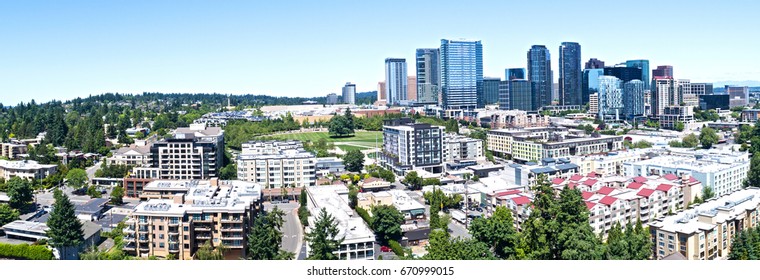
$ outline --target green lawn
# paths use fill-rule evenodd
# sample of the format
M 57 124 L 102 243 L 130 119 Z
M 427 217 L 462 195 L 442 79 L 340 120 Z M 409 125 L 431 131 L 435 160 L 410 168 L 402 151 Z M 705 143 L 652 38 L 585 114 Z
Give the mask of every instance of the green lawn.
M 346 142 L 369 147 L 374 147 L 377 138 L 378 145 L 382 144 L 382 132 L 378 131 L 361 131 L 350 137 L 345 137 L 333 138 L 326 132 L 313 132 L 301 133 L 285 134 L 271 135 L 272 138 L 284 140 L 292 140 L 309 141 L 314 142 L 322 138 L 323 138 L 328 142 L 334 142 L 342 143 Z M 357 149 L 361 149 L 360 147 L 356 147 Z

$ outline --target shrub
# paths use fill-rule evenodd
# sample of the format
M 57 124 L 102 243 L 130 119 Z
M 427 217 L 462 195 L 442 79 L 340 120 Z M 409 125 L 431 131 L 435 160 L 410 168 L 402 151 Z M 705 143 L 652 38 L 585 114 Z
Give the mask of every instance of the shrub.
M 308 226 L 308 219 L 309 213 L 306 207 L 305 206 L 301 206 L 298 210 L 298 216 L 303 227 Z
M 397 256 L 402 257 L 404 256 L 404 250 L 403 248 L 397 241 L 393 240 L 389 240 L 388 244 L 391 249 Z
M 373 224 L 372 223 L 372 217 L 370 217 L 368 212 L 364 209 L 360 207 L 356 207 L 355 210 L 360 217 L 369 225 Z
M 45 246 L 40 245 L 18 244 L 20 245 L 4 244 L 0 244 L 0 257 L 15 259 L 26 260 L 52 260 L 54 257 L 52 251 Z

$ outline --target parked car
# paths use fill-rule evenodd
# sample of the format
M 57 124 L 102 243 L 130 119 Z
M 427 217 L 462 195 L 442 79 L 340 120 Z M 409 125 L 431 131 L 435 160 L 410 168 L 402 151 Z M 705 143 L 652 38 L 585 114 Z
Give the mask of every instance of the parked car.
M 381 246 L 381 252 L 390 252 L 392 251 L 390 247 L 386 246 Z

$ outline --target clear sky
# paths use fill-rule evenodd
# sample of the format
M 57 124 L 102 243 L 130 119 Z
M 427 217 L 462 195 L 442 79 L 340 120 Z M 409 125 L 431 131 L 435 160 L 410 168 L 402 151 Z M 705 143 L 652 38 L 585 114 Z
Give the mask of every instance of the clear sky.
M 675 78 L 687 78 L 695 81 L 760 80 L 760 19 L 757 15 L 760 1 L 485 1 L 294 1 L 137 1 L 17 1 L 0 1 L 0 102 L 8 105 L 20 102 L 58 100 L 109 92 L 189 92 L 248 93 L 281 96 L 322 96 L 339 90 L 348 81 L 355 82 L 358 91 L 376 90 L 378 81 L 384 80 L 384 59 L 388 57 L 406 57 L 410 75 L 414 75 L 413 63 L 415 48 L 439 47 L 441 38 L 465 38 L 482 40 L 485 76 L 504 77 L 504 68 L 526 67 L 526 52 L 534 43 L 549 47 L 556 79 L 559 44 L 565 40 L 581 43 L 583 62 L 594 56 L 610 64 L 638 58 L 649 59 L 651 68 L 661 65 L 673 65 Z

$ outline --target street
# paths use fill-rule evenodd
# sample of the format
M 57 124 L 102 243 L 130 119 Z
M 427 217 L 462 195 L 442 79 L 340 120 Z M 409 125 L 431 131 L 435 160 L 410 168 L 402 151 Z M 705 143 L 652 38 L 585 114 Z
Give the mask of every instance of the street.
M 295 253 L 297 258 L 303 253 L 305 256 L 305 248 L 303 242 L 303 235 L 300 222 L 297 213 L 297 211 L 299 204 L 295 202 L 290 202 L 292 203 L 278 204 L 264 203 L 264 210 L 268 211 L 276 207 L 285 213 L 283 228 L 282 227 L 283 235 L 281 249 Z
M 100 168 L 102 164 L 102 160 L 100 160 L 92 166 L 88 168 L 86 168 L 86 172 L 89 180 L 95 177 L 95 172 Z

